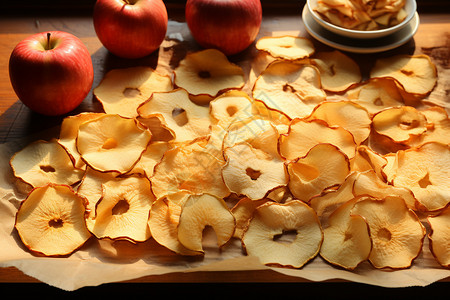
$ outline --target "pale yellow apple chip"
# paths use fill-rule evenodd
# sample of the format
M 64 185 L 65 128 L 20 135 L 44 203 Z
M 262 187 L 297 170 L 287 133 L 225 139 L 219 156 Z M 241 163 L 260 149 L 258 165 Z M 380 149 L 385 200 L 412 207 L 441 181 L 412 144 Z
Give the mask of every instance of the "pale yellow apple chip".
M 244 231 L 248 223 L 252 216 L 255 209 L 259 206 L 271 200 L 266 199 L 254 200 L 247 197 L 243 197 L 232 207 L 231 211 L 235 218 L 236 222 L 236 226 L 235 231 L 233 237 L 241 239 Z
M 86 209 L 85 205 L 86 200 L 75 193 L 69 186 L 65 185 L 48 184 L 34 189 L 29 193 L 26 199 L 22 201 L 16 215 L 15 226 L 20 238 L 26 247 L 32 251 L 47 256 L 62 256 L 71 254 L 85 244 L 85 242 L 92 236 L 86 227 L 84 219 Z
M 191 101 L 186 90 L 180 88 L 169 92 L 153 93 L 150 99 L 139 106 L 138 113 L 141 118 L 158 118 L 173 134 L 174 138 L 173 142 L 185 142 L 202 136 L 206 136 L 209 132 L 209 127 L 211 123 L 209 113 L 209 107 L 198 105 Z
M 37 187 L 45 185 L 49 183 L 72 185 L 80 181 L 83 175 L 83 170 L 75 168 L 70 157 L 63 147 L 58 143 L 56 139 L 49 140 L 51 141 L 38 140 L 27 145 L 12 156 L 10 163 L 14 175 L 33 187 Z
M 426 120 L 426 131 L 422 134 L 416 139 L 410 142 L 410 146 L 416 146 L 416 147 L 428 142 L 439 142 L 445 144 L 450 144 L 450 121 L 447 111 L 442 107 L 435 106 L 420 110 L 420 112 L 425 116 Z
M 356 153 L 355 157 L 351 161 L 351 170 L 353 171 L 364 172 L 369 170 L 373 170 L 379 178 L 384 178 L 383 168 L 385 167 L 388 162 L 386 158 L 382 155 L 376 152 L 370 147 L 366 145 L 362 144 L 356 148 Z
M 120 173 L 125 173 L 132 169 L 142 155 L 151 139 L 151 132 L 135 119 L 127 118 L 113 114 L 105 114 L 104 116 L 82 123 L 79 127 L 79 131 L 77 139 L 77 148 L 84 162 L 91 167 L 99 171 L 112 171 Z
M 344 203 L 331 214 L 328 220 L 329 226 L 323 229 L 324 239 L 320 251 L 320 256 L 330 263 L 348 270 L 353 270 L 361 263 L 367 260 L 370 254 L 372 247 L 372 242 L 369 233 L 369 229 L 367 224 L 361 216 L 351 214 L 351 211 L 358 198 L 355 198 Z
M 69 116 L 63 119 L 61 125 L 58 143 L 62 145 L 66 150 L 71 157 L 75 166 L 78 168 L 84 168 L 85 164 L 82 160 L 80 156 L 76 147 L 76 139 L 78 135 L 78 130 L 80 124 L 85 122 L 99 117 L 105 114 L 103 113 L 85 112 L 73 116 Z
M 386 108 L 404 105 L 404 100 L 395 81 L 390 78 L 373 78 L 347 90 L 346 97 L 353 102 L 358 104 L 367 109 L 370 114 L 374 114 Z
M 320 72 L 320 76 L 321 84 L 323 89 L 332 92 L 343 92 L 353 85 L 359 83 L 362 79 L 361 71 L 358 64 L 350 57 L 338 50 L 327 52 L 317 52 L 312 59 L 312 63 L 317 66 Z
M 264 198 L 272 190 L 281 186 L 285 186 L 289 183 L 283 160 L 278 159 L 259 149 L 253 148 L 249 143 L 241 143 L 224 149 L 224 155 L 226 163 L 222 169 L 223 180 L 230 191 L 239 195 L 243 195 L 253 200 L 258 200 Z
M 258 258 L 262 264 L 286 267 L 300 268 L 313 259 L 319 253 L 323 238 L 323 232 L 318 218 L 313 209 L 303 202 L 299 200 L 293 200 L 283 204 L 275 202 L 268 202 L 257 207 L 244 233 L 241 241 L 244 249 L 249 256 L 254 256 Z
M 185 200 L 181 208 L 181 213 L 179 218 L 178 231 L 178 239 L 186 248 L 200 253 L 204 253 L 203 244 L 203 230 L 208 226 L 214 230 L 216 237 L 218 248 L 223 247 L 233 236 L 235 229 L 236 222 L 234 217 L 227 205 L 223 199 L 209 194 L 201 194 L 199 195 L 191 195 Z
M 94 96 L 100 101 L 105 112 L 109 114 L 118 114 L 129 118 L 137 117 L 137 107 L 151 96 L 153 92 L 161 92 L 173 90 L 173 85 L 170 77 L 165 75 L 160 74 L 150 67 L 140 66 L 127 68 L 119 69 L 114 69 L 107 72 L 100 83 L 93 91 Z
M 368 112 L 365 108 L 354 102 L 342 100 L 344 101 L 326 101 L 316 106 L 316 107 L 308 118 L 309 119 L 321 119 L 331 126 L 341 126 L 352 134 L 357 145 L 363 143 L 369 136 L 371 129 L 371 125 L 372 121 Z
M 239 90 L 232 90 L 223 93 L 209 103 L 210 113 L 211 119 L 211 123 L 221 126 L 223 128 L 227 128 L 231 124 L 244 120 L 254 115 L 253 108 L 253 101 L 247 93 L 243 91 Z
M 425 210 L 432 211 L 441 209 L 447 205 L 450 201 L 450 179 L 450 145 L 436 142 L 429 142 L 417 148 L 413 148 L 397 152 L 390 177 L 393 185 L 399 187 L 403 187 L 411 190 L 415 197 Z
M 429 247 L 431 252 L 439 264 L 447 268 L 450 267 L 450 214 L 450 206 L 446 206 L 439 214 L 432 216 L 428 216 L 427 221 L 430 226 L 430 231 L 428 235 L 429 241 Z
M 387 77 L 394 78 L 401 86 L 404 91 L 408 94 L 416 96 L 424 96 L 429 94 L 434 88 L 437 83 L 437 69 L 428 55 L 411 55 L 401 54 L 376 60 L 375 64 L 370 73 L 371 78 Z
M 349 161 L 346 155 L 334 145 L 324 143 L 318 144 L 312 147 L 305 156 L 289 162 L 287 166 L 289 177 L 289 188 L 294 197 L 305 202 L 309 202 L 312 197 L 320 195 L 324 190 L 333 186 L 339 185 L 344 182 L 350 171 L 350 166 Z
M 286 36 L 267 37 L 263 37 L 258 40 L 255 45 L 256 49 L 267 52 L 273 57 L 288 60 L 297 60 L 309 57 L 315 52 L 315 48 L 313 44 L 309 39 L 303 37 L 284 35 Z
M 245 82 L 243 69 L 239 66 L 230 62 L 226 56 L 220 51 L 216 49 L 206 49 L 200 51 L 187 54 L 185 58 L 181 60 L 178 66 L 174 71 L 174 82 L 177 87 L 183 88 L 189 92 L 191 99 L 197 103 L 202 104 L 208 103 L 219 94 L 231 89 L 243 89 Z
M 313 65 L 299 63 L 291 61 L 274 61 L 260 74 L 256 80 L 252 89 L 252 98 L 262 101 L 269 107 L 285 114 L 290 118 L 305 117 L 311 113 L 314 107 L 326 98 L 326 93 L 321 87 L 320 74 L 319 70 Z
M 298 118 L 292 120 L 289 127 L 289 131 L 285 134 L 280 135 L 279 146 L 280 154 L 285 158 L 289 160 L 293 160 L 299 157 L 305 156 L 312 147 L 321 143 L 329 143 L 334 145 L 344 152 L 348 159 L 352 159 L 355 155 L 356 145 L 353 135 L 347 130 L 339 126 L 335 126 L 331 127 L 322 120 L 307 120 Z
M 128 174 L 139 174 L 145 176 L 149 178 L 153 175 L 155 165 L 160 162 L 165 152 L 173 147 L 171 143 L 163 141 L 158 141 L 149 143 L 146 149 L 137 163 L 134 167 Z
M 181 205 L 174 202 L 166 198 L 162 198 L 155 201 L 152 205 L 148 224 L 150 228 L 152 238 L 158 242 L 159 244 L 176 253 L 182 255 L 192 256 L 202 254 L 198 252 L 190 250 L 183 246 L 178 239 L 178 228 L 181 211 Z
M 95 216 L 92 223 L 88 223 L 89 229 L 97 238 L 102 239 L 107 238 L 115 240 L 125 240 L 133 242 L 142 242 L 148 240 L 151 236 L 148 224 L 148 220 L 151 207 L 155 199 L 151 191 L 151 185 L 148 178 L 132 176 L 131 177 L 119 178 L 104 183 L 102 196 L 95 209 Z
M 368 259 L 375 268 L 385 268 L 398 269 L 409 268 L 412 264 L 413 260 L 417 258 L 422 251 L 423 241 L 426 234 L 426 230 L 415 213 L 407 207 L 403 199 L 395 196 L 391 196 L 381 199 L 368 197 L 355 203 L 354 207 L 351 212 L 351 214 L 362 216 L 368 224 L 373 247 Z

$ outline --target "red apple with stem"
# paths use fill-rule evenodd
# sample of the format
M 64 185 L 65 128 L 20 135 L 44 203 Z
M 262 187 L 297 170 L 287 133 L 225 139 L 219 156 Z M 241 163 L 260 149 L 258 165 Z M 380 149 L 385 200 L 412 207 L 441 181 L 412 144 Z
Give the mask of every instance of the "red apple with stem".
M 139 58 L 149 55 L 159 48 L 165 37 L 167 31 L 168 21 L 168 15 L 166 7 L 162 0 L 98 0 L 94 6 L 93 19 L 94 26 L 97 36 L 105 48 L 117 56 L 130 59 Z
M 193 37 L 203 48 L 215 48 L 222 51 L 225 55 L 232 55 L 240 52 L 247 48 L 256 38 L 260 28 L 262 20 L 262 8 L 260 0 L 187 0 L 185 10 L 185 19 Z
M 51 31 L 34 34 L 19 42 L 12 51 L 9 62 L 9 75 L 12 86 L 19 99 L 32 110 L 43 115 L 56 116 L 65 114 L 76 108 L 85 98 L 92 87 L 94 74 L 92 60 L 87 48 L 79 38 L 69 33 L 61 31 Z

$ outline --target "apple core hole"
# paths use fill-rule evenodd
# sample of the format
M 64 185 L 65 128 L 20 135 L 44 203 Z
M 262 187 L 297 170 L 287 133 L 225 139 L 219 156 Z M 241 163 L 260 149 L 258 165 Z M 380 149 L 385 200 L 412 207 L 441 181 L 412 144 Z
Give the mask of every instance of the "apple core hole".
M 427 173 L 418 183 L 421 188 L 426 188 L 430 185 L 432 185 L 432 184 L 429 177 L 429 173 Z
M 121 215 L 125 213 L 129 210 L 129 204 L 127 200 L 123 199 L 120 199 L 115 205 L 112 210 L 112 215 Z
M 417 120 L 400 120 L 399 127 L 404 130 L 408 130 L 413 128 L 417 128 L 419 126 L 420 122 Z
M 234 116 L 237 112 L 238 110 L 236 106 L 228 106 L 226 110 L 228 114 L 230 117 Z
M 55 168 L 51 167 L 53 166 L 47 165 L 41 165 L 39 166 L 42 171 L 46 173 L 52 173 L 56 171 Z
M 180 108 L 174 108 L 172 111 L 172 117 L 176 124 L 181 127 L 185 125 L 189 122 L 186 111 L 184 109 Z
M 127 98 L 134 98 L 142 94 L 138 88 L 130 88 L 128 87 L 124 89 L 122 93 Z
M 383 241 L 387 241 L 386 242 L 390 241 L 392 236 L 390 231 L 387 229 L 383 227 L 384 228 L 379 229 L 377 233 L 378 238 Z
M 48 223 L 49 226 L 53 228 L 60 228 L 62 227 L 64 222 L 63 221 L 61 218 L 53 218 L 55 219 L 51 219 Z
M 414 75 L 414 71 L 410 70 L 401 70 L 400 72 L 405 75 L 407 76 L 411 76 Z
M 303 180 L 306 181 L 311 181 L 315 179 L 320 176 L 320 171 L 316 168 L 313 166 L 306 164 L 297 162 L 294 167 L 294 173 Z
M 294 242 L 298 233 L 297 230 L 283 230 L 281 234 L 277 234 L 273 236 L 273 241 L 281 243 L 285 243 L 288 244 Z
M 290 85 L 287 83 L 283 85 L 283 90 L 284 92 L 288 92 L 292 93 L 296 92 L 295 88 Z
M 344 237 L 344 241 L 346 241 L 352 239 L 353 236 L 352 235 L 350 232 L 345 232 Z
M 377 98 L 373 100 L 373 104 L 377 106 L 383 106 L 384 104 L 381 98 L 379 97 L 377 97 Z
M 261 173 L 259 170 L 257 170 L 253 169 L 249 167 L 246 169 L 246 173 L 252 180 L 256 180 L 260 177 Z
M 102 148 L 102 149 L 109 150 L 117 147 L 118 145 L 117 140 L 113 138 L 109 138 L 103 143 Z
M 199 71 L 198 74 L 199 77 L 204 79 L 212 77 L 211 76 L 211 75 L 209 71 L 201 70 L 203 71 Z

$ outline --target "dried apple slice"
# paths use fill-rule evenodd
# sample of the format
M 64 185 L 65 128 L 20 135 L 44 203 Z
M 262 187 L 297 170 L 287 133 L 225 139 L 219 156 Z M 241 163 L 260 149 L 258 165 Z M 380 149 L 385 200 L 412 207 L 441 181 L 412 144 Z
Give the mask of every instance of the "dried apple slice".
M 219 248 L 224 246 L 233 236 L 235 228 L 235 219 L 227 205 L 223 199 L 209 194 L 201 194 L 199 195 L 191 195 L 185 200 L 181 208 L 181 213 L 179 218 L 178 231 L 178 239 L 186 248 L 200 253 L 204 253 L 203 244 L 203 232 L 206 226 L 211 226 L 216 235 L 217 245 Z
M 351 211 L 358 198 L 355 198 L 344 203 L 331 214 L 328 220 L 329 226 L 323 229 L 324 239 L 320 251 L 320 256 L 330 263 L 348 270 L 354 270 L 359 264 L 368 259 L 372 248 L 372 243 L 369 232 L 369 228 L 364 219 L 360 216 L 351 214 Z
M 430 142 L 439 142 L 445 144 L 450 144 L 450 120 L 445 108 L 436 106 L 427 108 L 419 111 L 425 116 L 426 120 L 426 131 L 416 139 L 410 142 L 410 145 L 417 147 L 425 143 Z
M 243 91 L 237 90 L 232 90 L 224 93 L 219 96 L 210 102 L 209 106 L 210 108 L 210 114 L 213 124 L 221 126 L 223 128 L 227 128 L 231 124 L 235 122 L 246 119 L 253 116 L 253 101 L 247 93 Z
M 151 207 L 155 199 L 151 191 L 151 186 L 148 178 L 132 176 L 131 177 L 121 178 L 104 183 L 102 196 L 95 209 L 95 218 L 88 228 L 97 238 L 102 239 L 107 238 L 117 240 L 125 240 L 133 242 L 142 242 L 148 240 L 151 235 L 148 225 L 148 220 Z
M 239 89 L 243 88 L 245 81 L 243 69 L 239 66 L 230 62 L 226 56 L 220 51 L 216 49 L 206 49 L 200 51 L 187 54 L 185 58 L 181 60 L 178 66 L 174 71 L 174 82 L 177 87 L 181 87 L 188 91 L 193 101 L 199 104 L 204 104 L 208 103 L 219 94 L 231 89 Z
M 320 194 L 326 189 L 336 185 L 342 184 L 350 172 L 350 166 L 349 161 L 346 155 L 334 145 L 325 144 L 319 144 L 311 148 L 305 156 L 287 163 L 287 168 L 289 176 L 289 189 L 296 199 L 308 202 L 311 198 Z
M 125 173 L 132 169 L 143 153 L 151 139 L 151 132 L 136 120 L 112 114 L 107 114 L 98 118 L 83 123 L 79 126 L 79 130 L 76 146 L 84 162 L 94 169 L 105 172 L 110 171 L 121 173 Z
M 262 101 L 269 107 L 285 114 L 290 118 L 305 117 L 311 113 L 314 107 L 326 98 L 326 93 L 321 87 L 320 76 L 320 72 L 315 66 L 289 61 L 274 61 L 261 73 L 255 81 L 252 90 L 252 98 Z
M 129 118 L 137 117 L 137 107 L 151 96 L 153 92 L 161 92 L 173 90 L 173 85 L 170 76 L 160 74 L 150 67 L 140 66 L 120 69 L 114 69 L 107 72 L 100 83 L 93 91 L 94 96 L 100 101 L 105 112 L 109 114 L 118 114 Z
M 371 125 L 372 121 L 369 114 L 365 108 L 353 102 L 343 100 L 345 101 L 325 101 L 315 107 L 308 119 L 321 119 L 331 126 L 341 126 L 352 134 L 357 145 L 363 143 L 369 136 L 371 129 Z
M 421 252 L 426 231 L 416 214 L 412 210 L 408 209 L 403 199 L 399 197 L 391 196 L 381 199 L 368 197 L 355 203 L 351 213 L 362 216 L 368 224 L 373 245 L 369 260 L 374 267 L 379 268 L 401 269 L 410 267 L 413 261 Z
M 322 120 L 317 119 L 313 120 L 307 120 L 298 118 L 291 121 L 288 132 L 286 134 L 282 134 L 279 139 L 279 149 L 281 156 L 289 160 L 293 160 L 305 156 L 310 149 L 314 146 L 321 143 L 329 143 L 336 146 L 347 155 L 350 160 L 355 156 L 356 144 L 353 135 L 343 127 L 337 126 L 332 127 Z
M 323 240 L 323 232 L 318 218 L 313 209 L 303 202 L 299 200 L 293 200 L 283 204 L 275 202 L 268 202 L 257 207 L 244 233 L 241 241 L 244 249 L 248 255 L 257 257 L 262 264 L 286 267 L 301 268 L 318 254 Z
M 174 146 L 170 143 L 162 141 L 157 141 L 149 143 L 146 149 L 137 163 L 134 167 L 128 174 L 139 174 L 145 176 L 149 178 L 153 175 L 155 165 L 160 162 L 165 152 Z
M 198 255 L 201 253 L 187 249 L 178 241 L 178 227 L 181 211 L 181 206 L 173 201 L 163 198 L 155 201 L 152 205 L 148 224 L 150 229 L 152 238 L 158 242 L 159 244 L 176 253 L 182 255 L 192 256 L 193 255 Z
M 211 123 L 209 113 L 209 108 L 205 106 L 201 106 L 196 104 L 191 101 L 186 90 L 179 88 L 169 92 L 154 93 L 149 100 L 140 105 L 138 109 L 138 113 L 141 118 L 157 118 L 168 128 L 173 132 L 174 138 L 173 142 L 183 142 L 192 140 L 198 137 L 205 136 L 209 133 L 209 127 Z
M 429 247 L 431 252 L 439 264 L 446 268 L 450 267 L 450 249 L 449 245 L 450 227 L 450 206 L 446 206 L 439 214 L 432 216 L 427 216 L 427 221 L 430 226 L 430 231 L 428 235 L 429 241 Z
M 410 95 L 422 97 L 428 95 L 434 88 L 437 83 L 437 71 L 436 67 L 431 60 L 429 56 L 425 55 L 412 55 L 401 54 L 393 56 L 377 59 L 374 66 L 370 72 L 370 78 L 385 77 L 394 78 L 401 86 L 406 93 Z
M 16 214 L 15 226 L 20 238 L 26 247 L 32 251 L 47 256 L 63 256 L 71 254 L 85 244 L 85 242 L 92 236 L 86 227 L 84 219 L 86 207 L 86 200 L 74 192 L 73 189 L 66 185 L 48 184 L 32 190 L 21 204 Z
M 255 45 L 256 49 L 267 52 L 273 57 L 288 60 L 298 60 L 309 57 L 315 52 L 315 48 L 313 44 L 309 39 L 303 37 L 284 35 L 286 36 L 267 37 L 263 37 L 258 40 Z
M 226 163 L 222 169 L 223 180 L 230 191 L 237 194 L 246 196 L 253 200 L 258 200 L 264 198 L 272 190 L 278 187 L 288 185 L 288 178 L 283 161 L 274 157 L 259 149 L 253 148 L 249 143 L 241 143 L 224 149 L 224 155 Z
M 351 170 L 353 171 L 364 172 L 369 170 L 373 170 L 379 178 L 384 178 L 383 169 L 387 163 L 387 159 L 382 155 L 374 151 L 373 149 L 366 145 L 360 144 L 357 148 L 355 157 L 351 161 Z
M 235 218 L 236 222 L 236 226 L 235 231 L 233 237 L 241 239 L 244 231 L 248 223 L 252 216 L 255 209 L 259 206 L 271 200 L 266 199 L 254 200 L 247 197 L 243 197 L 232 207 L 231 211 Z
M 362 78 L 361 72 L 358 64 L 350 57 L 338 50 L 316 53 L 312 59 L 312 63 L 317 66 L 320 72 L 320 77 L 322 88 L 327 91 L 334 92 L 343 92 L 355 84 L 361 82 Z
M 12 156 L 10 160 L 10 165 L 13 171 L 14 176 L 22 180 L 33 187 L 43 186 L 49 183 L 72 185 L 80 181 L 83 175 L 83 170 L 75 168 L 70 157 L 63 147 L 58 143 L 56 139 L 49 140 L 51 141 L 38 140 L 27 145 Z
M 413 148 L 397 152 L 392 171 L 391 180 L 393 185 L 399 187 L 403 187 L 411 190 L 415 197 L 425 210 L 432 211 L 441 209 L 447 205 L 450 201 L 449 195 L 450 191 L 450 157 L 450 145 L 436 142 L 429 142 L 417 148 Z

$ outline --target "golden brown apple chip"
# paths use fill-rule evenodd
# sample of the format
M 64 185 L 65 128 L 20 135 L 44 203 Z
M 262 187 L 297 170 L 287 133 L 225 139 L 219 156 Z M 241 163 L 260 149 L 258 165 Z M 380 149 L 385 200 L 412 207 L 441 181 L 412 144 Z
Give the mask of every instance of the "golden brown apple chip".
M 139 159 L 146 148 L 151 139 L 151 132 L 135 119 L 127 118 L 117 115 L 111 114 L 107 114 L 98 118 L 82 123 L 79 127 L 79 131 L 77 139 L 77 149 L 85 163 L 94 169 L 105 172 L 110 171 L 121 173 L 125 173 L 132 169 Z
M 236 222 L 236 226 L 235 231 L 233 237 L 241 239 L 244 231 L 256 208 L 257 207 L 271 200 L 266 199 L 254 200 L 247 197 L 243 197 L 232 207 L 231 211 L 235 218 Z
M 382 155 L 374 151 L 373 149 L 366 145 L 360 144 L 356 149 L 356 153 L 355 157 L 351 161 L 351 170 L 353 171 L 364 172 L 369 170 L 373 170 L 379 178 L 384 178 L 383 169 L 387 163 L 387 159 Z
M 151 235 L 148 225 L 148 220 L 151 207 L 155 199 L 151 191 L 151 186 L 148 178 L 132 176 L 131 177 L 119 178 L 104 183 L 102 196 L 95 209 L 95 217 L 92 223 L 88 223 L 89 229 L 97 238 L 101 239 L 106 238 L 118 240 L 127 240 L 133 242 L 142 242 L 149 239 Z
M 375 268 L 384 268 L 401 269 L 410 267 L 413 261 L 421 252 L 426 231 L 416 214 L 412 210 L 408 209 L 403 199 L 395 196 L 390 196 L 382 199 L 368 197 L 357 202 L 351 212 L 353 214 L 362 216 L 368 222 L 373 248 L 368 259 Z
M 225 92 L 210 102 L 209 107 L 210 109 L 211 123 L 221 126 L 223 128 L 227 128 L 231 124 L 248 118 L 254 116 L 253 107 L 253 101 L 247 93 L 243 91 L 237 90 L 231 90 L 226 92 Z
M 320 256 L 330 263 L 341 267 L 345 269 L 352 270 L 356 268 L 360 263 L 367 260 L 370 254 L 372 247 L 372 242 L 369 233 L 369 229 L 367 224 L 361 216 L 351 214 L 351 211 L 358 198 L 355 198 L 344 203 L 331 214 L 328 220 L 329 226 L 323 229 L 324 239 L 320 251 Z
M 324 190 L 333 186 L 343 184 L 350 171 L 349 161 L 346 155 L 334 145 L 323 143 L 312 147 L 305 156 L 292 161 L 288 162 L 287 167 L 289 178 L 289 189 L 296 199 L 307 202 L 313 197 L 321 194 Z
M 145 176 L 149 178 L 153 175 L 154 168 L 156 164 L 160 162 L 165 152 L 173 147 L 172 143 L 161 141 L 157 141 L 149 143 L 146 149 L 137 163 L 134 167 L 129 173 L 132 174 L 139 174 Z
M 350 160 L 355 156 L 356 146 L 353 135 L 347 130 L 339 126 L 330 126 L 322 120 L 307 120 L 298 118 L 292 120 L 289 127 L 289 131 L 285 134 L 281 134 L 279 141 L 279 150 L 282 157 L 291 160 L 305 156 L 310 149 L 314 146 L 321 143 L 329 143 L 336 146 L 347 155 Z
M 27 145 L 12 156 L 10 162 L 14 175 L 33 187 L 37 187 L 45 185 L 49 183 L 72 185 L 80 181 L 83 175 L 83 170 L 75 168 L 70 157 L 63 147 L 58 143 L 56 139 L 49 140 L 51 141 L 38 140 Z
M 439 142 L 445 144 L 450 144 L 450 119 L 444 107 L 433 106 L 419 111 L 426 117 L 426 131 L 416 139 L 410 142 L 410 145 L 416 147 L 428 142 Z
M 66 150 L 72 159 L 74 164 L 78 168 L 85 168 L 85 163 L 81 159 L 81 158 L 76 147 L 76 140 L 78 133 L 79 125 L 85 122 L 99 117 L 105 114 L 103 113 L 84 112 L 77 115 L 71 116 L 64 118 L 61 124 L 60 133 L 58 143 L 62 145 Z
M 432 211 L 441 209 L 447 205 L 450 201 L 449 195 L 450 191 L 450 145 L 436 142 L 429 142 L 419 147 L 400 151 L 396 154 L 391 176 L 393 185 L 399 187 L 403 187 L 411 190 L 415 197 L 425 210 Z
M 431 252 L 440 265 L 446 267 L 450 267 L 450 249 L 449 245 L 450 229 L 450 206 L 446 206 L 439 214 L 432 216 L 428 216 L 427 221 L 430 226 L 430 231 L 428 235 L 429 241 L 429 247 Z
M 22 201 L 16 215 L 15 226 L 21 240 L 27 248 L 34 252 L 47 256 L 62 256 L 71 254 L 82 246 L 92 236 L 86 227 L 84 219 L 85 215 L 85 199 L 79 196 L 68 185 L 59 185 L 50 183 L 32 190 L 24 201 Z
M 369 136 L 371 129 L 371 125 L 372 121 L 369 114 L 365 108 L 351 101 L 347 101 L 325 101 L 315 107 L 308 119 L 321 119 L 331 126 L 341 126 L 352 134 L 357 145 L 363 143 Z
M 312 63 L 317 66 L 320 72 L 320 76 L 321 84 L 323 89 L 332 92 L 343 92 L 353 85 L 360 82 L 362 78 L 361 72 L 358 64 L 350 57 L 338 50 L 316 53 L 312 59 Z
M 168 128 L 173 134 L 174 138 L 173 142 L 183 142 L 192 140 L 198 137 L 205 136 L 209 133 L 209 127 L 211 123 L 209 115 L 209 108 L 205 106 L 201 106 L 196 104 L 191 101 L 186 90 L 182 89 L 176 89 L 170 92 L 154 93 L 150 99 L 138 107 L 138 113 L 141 118 L 158 118 L 164 126 Z
M 224 155 L 226 163 L 222 169 L 223 180 L 230 191 L 240 195 L 244 195 L 253 200 L 258 200 L 264 198 L 272 190 L 278 187 L 288 185 L 288 178 L 283 161 L 274 157 L 259 149 L 253 148 L 249 143 L 241 143 L 224 149 Z
M 178 231 L 178 239 L 186 248 L 200 253 L 204 253 L 203 244 L 203 232 L 206 226 L 211 226 L 216 235 L 217 245 L 219 248 L 224 246 L 233 236 L 235 228 L 235 219 L 227 205 L 223 199 L 209 194 L 190 195 L 181 206 L 181 213 L 179 218 Z
M 137 117 L 137 107 L 151 96 L 153 92 L 161 92 L 173 90 L 173 85 L 170 77 L 165 75 L 160 74 L 150 67 L 139 66 L 112 70 L 106 73 L 99 85 L 93 91 L 94 95 L 101 103 L 105 112 L 109 114 L 118 114 L 129 118 Z
M 297 60 L 309 57 L 315 52 L 315 48 L 313 44 L 309 39 L 303 37 L 284 35 L 286 36 L 267 37 L 263 37 L 258 40 L 255 45 L 256 49 L 267 52 L 273 57 L 288 60 Z
M 256 80 L 252 89 L 252 98 L 262 101 L 269 107 L 285 114 L 290 118 L 305 117 L 311 113 L 314 107 L 326 98 L 326 93 L 321 87 L 320 74 L 319 70 L 313 65 L 299 63 L 291 61 L 274 61 L 260 74 Z
M 197 255 L 202 254 L 188 249 L 181 244 L 178 239 L 178 228 L 181 211 L 181 205 L 178 204 L 166 198 L 155 200 L 151 208 L 149 220 L 149 225 L 152 238 L 156 240 L 160 244 L 170 250 L 178 254 L 191 256 L 192 255 Z
M 283 204 L 275 202 L 268 202 L 257 207 L 248 225 L 243 234 L 242 243 L 244 249 L 249 256 L 254 256 L 258 258 L 262 264 L 286 267 L 301 268 L 318 254 L 323 240 L 323 232 L 318 218 L 315 212 L 306 204 L 299 200 L 293 200 Z
M 404 105 L 404 100 L 395 81 L 391 78 L 373 78 L 347 90 L 346 95 L 349 100 L 358 104 L 367 109 L 370 114 L 374 114 L 386 108 Z
M 437 69 L 428 55 L 412 55 L 400 54 L 398 55 L 377 59 L 370 73 L 370 78 L 385 77 L 394 78 L 400 85 L 404 91 L 408 94 L 421 97 L 429 94 L 434 88 L 437 83 Z
M 230 62 L 226 56 L 220 51 L 216 49 L 207 49 L 196 52 L 186 54 L 186 56 L 174 70 L 174 82 L 176 86 L 187 90 L 192 100 L 199 104 L 204 104 L 208 103 L 219 94 L 231 89 L 239 89 L 243 88 L 245 81 L 243 69 L 239 66 Z

